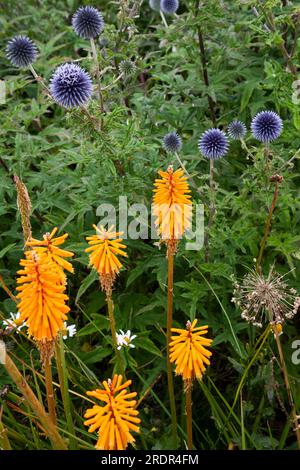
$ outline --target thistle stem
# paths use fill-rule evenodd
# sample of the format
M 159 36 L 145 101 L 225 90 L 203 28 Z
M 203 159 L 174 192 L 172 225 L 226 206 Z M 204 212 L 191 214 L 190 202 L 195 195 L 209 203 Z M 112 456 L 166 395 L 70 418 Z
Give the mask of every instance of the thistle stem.
M 7 372 L 22 394 L 27 401 L 33 412 L 37 417 L 40 421 L 43 427 L 46 434 L 49 438 L 51 442 L 54 449 L 59 450 L 67 450 L 66 443 L 58 432 L 56 427 L 53 423 L 50 417 L 46 412 L 43 406 L 39 401 L 32 390 L 29 386 L 25 379 L 21 374 L 12 360 L 8 354 L 6 354 L 5 361 L 3 365 Z
M 102 92 L 101 84 L 100 67 L 95 42 L 93 38 L 91 38 L 90 43 L 91 43 L 91 47 L 93 58 L 95 64 L 96 70 L 97 84 L 99 97 L 100 103 L 100 108 L 102 115 L 104 112 L 104 104 Z M 101 121 L 101 130 L 102 128 L 102 119 Z
M 185 381 L 184 384 L 185 388 L 186 404 L 187 427 L 187 437 L 188 441 L 187 442 L 188 446 L 188 450 L 193 450 L 193 442 L 192 421 L 192 385 L 191 381 Z
M 65 352 L 63 338 L 60 333 L 58 340 L 55 345 L 55 352 L 57 368 L 61 393 L 64 409 L 67 424 L 69 435 L 70 446 L 70 450 L 77 450 L 77 445 L 76 440 L 72 437 L 76 435 L 75 434 L 74 424 L 72 418 L 72 412 L 69 391 L 68 380 L 68 376 L 65 357 Z
M 169 251 L 168 254 L 168 291 L 167 314 L 167 366 L 168 388 L 170 404 L 172 423 L 172 438 L 174 449 L 178 448 L 177 447 L 177 424 L 176 407 L 174 391 L 173 374 L 172 367 L 169 356 L 170 352 L 171 332 L 172 325 L 173 321 L 173 285 L 174 263 L 174 254 Z
M 108 313 L 109 317 L 112 340 L 114 350 L 117 361 L 116 365 L 125 380 L 125 372 L 120 352 L 117 348 L 117 339 L 116 326 L 114 312 L 114 304 L 111 295 L 107 297 L 107 299 Z
M 271 205 L 265 224 L 264 234 L 260 244 L 260 249 L 258 257 L 256 263 L 256 271 L 259 272 L 261 271 L 261 265 L 264 252 L 266 245 L 267 240 L 271 229 L 271 223 L 279 190 L 279 184 L 281 183 L 282 179 L 281 177 L 277 176 L 276 177 L 276 182 L 272 201 Z
M 168 28 L 168 24 L 165 17 L 164 13 L 160 10 L 160 15 L 163 23 L 166 28 Z
M 52 370 L 51 363 L 51 359 L 47 359 L 44 364 L 45 381 L 47 400 L 48 408 L 48 412 L 51 419 L 54 425 L 58 424 L 57 423 L 56 416 L 56 409 L 54 391 L 53 387 Z
M 175 155 L 177 159 L 179 164 L 186 175 L 189 179 L 191 183 L 192 186 L 200 193 L 199 189 L 195 182 L 193 178 L 190 174 L 186 168 L 179 155 L 176 151 L 175 154 Z
M 291 410 L 291 415 L 294 428 L 294 432 L 296 433 L 297 440 L 298 450 L 300 450 L 300 425 L 298 421 L 298 417 L 296 411 L 295 402 L 294 404 L 293 396 L 290 385 L 289 378 L 285 361 L 282 347 L 279 335 L 277 330 L 275 327 L 274 332 L 275 338 L 278 350 L 281 368 L 283 375 L 286 389 Z
M 41 84 L 45 91 L 47 95 L 51 98 L 52 98 L 50 90 L 47 86 L 42 77 L 38 75 L 34 68 L 33 67 L 31 63 L 29 66 L 29 68 L 34 78 L 37 82 Z

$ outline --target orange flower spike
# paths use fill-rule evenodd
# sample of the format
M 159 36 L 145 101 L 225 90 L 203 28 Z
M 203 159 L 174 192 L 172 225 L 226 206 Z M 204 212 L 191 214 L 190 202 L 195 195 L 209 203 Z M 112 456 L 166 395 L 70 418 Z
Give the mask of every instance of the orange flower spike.
M 159 228 L 159 233 L 164 240 L 177 240 L 181 238 L 184 232 L 191 225 L 191 205 L 192 205 L 189 185 L 182 169 L 179 169 L 174 172 L 172 166 L 169 166 L 166 172 L 159 170 L 160 179 L 156 179 L 154 185 L 155 186 L 153 203 L 154 203 L 153 213 L 156 218 L 155 223 Z
M 37 254 L 34 250 L 25 252 L 26 259 L 19 261 L 23 269 L 18 271 L 19 276 L 16 282 L 20 285 L 17 288 L 18 293 L 17 297 L 20 301 L 17 308 L 20 312 L 20 320 L 25 321 L 28 327 L 28 334 L 37 341 L 42 343 L 54 341 L 58 333 L 63 327 L 63 323 L 67 318 L 67 314 L 70 310 L 66 303 L 68 296 L 64 294 L 65 286 L 61 284 L 59 276 L 59 271 L 56 264 L 44 253 Z
M 206 370 L 206 366 L 210 364 L 209 357 L 213 354 L 206 348 L 211 345 L 212 340 L 204 337 L 208 331 L 208 326 L 195 327 L 198 321 L 196 318 L 192 323 L 188 321 L 185 329 L 173 328 L 170 330 L 174 333 L 178 333 L 178 336 L 172 336 L 170 344 L 170 361 L 176 365 L 175 372 L 183 377 L 184 380 L 191 380 L 195 378 L 201 379 L 203 374 Z
M 59 248 L 59 246 L 63 244 L 68 236 L 67 233 L 59 237 L 53 238 L 59 228 L 55 227 L 51 233 L 47 233 L 43 235 L 43 240 L 39 240 L 31 238 L 30 240 L 26 242 L 26 246 L 33 247 L 37 253 L 47 253 L 54 262 L 61 268 L 73 273 L 74 271 L 72 264 L 64 259 L 65 258 L 73 257 L 75 253 Z
M 96 231 L 96 234 L 86 238 L 90 246 L 85 251 L 90 253 L 89 260 L 90 258 L 90 263 L 99 274 L 101 283 L 102 289 L 106 291 L 108 297 L 109 297 L 113 283 L 123 264 L 119 260 L 117 255 L 127 257 L 125 250 L 127 245 L 121 244 L 122 240 L 121 236 L 124 232 L 117 232 L 113 231 L 113 225 L 106 231 L 102 225 L 99 229 L 96 225 L 92 225 Z
M 131 379 L 122 384 L 122 376 L 115 374 L 113 380 L 103 381 L 104 388 L 86 392 L 88 396 L 93 396 L 105 404 L 103 405 L 94 405 L 93 408 L 87 410 L 84 416 L 87 420 L 83 424 L 89 427 L 89 432 L 95 432 L 98 428 L 98 440 L 96 445 L 96 449 L 101 450 L 125 450 L 129 443 L 133 443 L 135 440 L 131 433 L 132 431 L 139 432 L 139 427 L 140 419 L 137 417 L 139 413 L 135 408 L 137 401 L 131 399 L 136 397 L 136 392 L 127 393 L 127 388 L 131 383 Z

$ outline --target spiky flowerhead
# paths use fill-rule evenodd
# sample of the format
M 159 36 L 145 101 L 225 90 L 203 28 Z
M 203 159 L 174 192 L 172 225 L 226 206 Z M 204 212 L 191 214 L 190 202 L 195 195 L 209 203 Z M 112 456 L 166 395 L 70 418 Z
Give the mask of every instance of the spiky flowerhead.
M 161 1 L 159 0 L 149 0 L 149 5 L 152 10 L 157 11 L 159 12 L 160 10 L 160 5 Z
M 93 391 L 86 391 L 87 395 L 95 398 L 102 402 L 101 405 L 96 404 L 91 408 L 87 410 L 84 416 L 87 420 L 83 424 L 89 427 L 89 432 L 91 433 L 97 430 L 98 436 L 98 440 L 96 446 L 96 450 L 125 450 L 129 443 L 135 442 L 132 432 L 139 432 L 140 417 L 138 418 L 139 412 L 135 409 L 137 402 L 134 398 L 136 397 L 137 393 L 128 391 L 127 389 L 133 381 L 129 380 L 122 384 L 122 376 L 115 374 L 112 380 L 103 381 L 103 385 L 104 389 L 97 389 Z
M 241 315 L 243 319 L 251 323 L 255 326 L 262 327 L 264 321 L 270 322 L 276 324 L 282 324 L 287 319 L 291 319 L 297 312 L 300 306 L 300 300 L 295 289 L 290 289 L 284 280 L 284 276 L 278 274 L 271 268 L 267 277 L 259 273 L 254 270 L 249 272 L 244 278 L 241 284 L 235 283 L 234 296 L 232 300 L 242 311 Z
M 11 39 L 7 44 L 6 49 L 6 53 L 7 57 L 14 66 L 20 68 L 26 68 L 35 61 L 37 54 L 37 48 L 34 42 L 26 36 L 18 35 Z
M 112 226 L 106 231 L 102 225 L 99 229 L 96 225 L 92 225 L 96 231 L 96 234 L 86 238 L 88 242 L 91 246 L 84 251 L 90 253 L 90 263 L 99 274 L 101 286 L 106 293 L 107 298 L 110 298 L 112 287 L 116 277 L 119 272 L 122 265 L 118 258 L 118 256 L 128 257 L 125 251 L 126 245 L 122 244 L 122 238 L 120 238 L 123 232 L 117 232 L 113 230 L 114 226 Z
M 21 314 L 20 320 L 25 321 L 28 328 L 28 334 L 34 338 L 39 343 L 53 343 L 57 337 L 58 333 L 63 327 L 63 323 L 67 318 L 67 314 L 70 310 L 66 303 L 68 296 L 64 293 L 66 288 L 62 282 L 59 267 L 44 253 L 37 253 L 32 250 L 25 252 L 25 258 L 20 261 L 22 269 L 18 271 L 17 288 L 18 293 L 17 297 L 19 300 L 18 309 Z
M 122 60 L 119 65 L 119 69 L 120 73 L 124 75 L 126 79 L 127 78 L 128 78 L 135 74 L 136 70 L 136 66 L 134 62 L 134 61 L 127 59 L 123 60 Z
M 39 240 L 32 238 L 26 242 L 26 246 L 31 247 L 38 254 L 46 254 L 50 259 L 52 261 L 57 264 L 58 267 L 61 272 L 61 278 L 62 282 L 66 281 L 64 270 L 66 270 L 71 273 L 74 273 L 74 269 L 71 263 L 64 258 L 74 257 L 74 253 L 65 250 L 60 247 L 65 241 L 68 237 L 67 233 L 58 237 L 54 238 L 55 235 L 58 229 L 56 226 L 51 233 L 48 232 L 43 235 L 43 240 Z
M 253 119 L 251 125 L 251 129 L 254 137 L 261 142 L 268 143 L 278 138 L 281 133 L 283 128 L 283 124 L 281 119 L 278 114 L 273 111 L 262 111 L 257 114 Z
M 180 374 L 185 381 L 190 381 L 196 378 L 201 379 L 204 372 L 205 372 L 206 366 L 210 364 L 209 357 L 213 354 L 206 348 L 211 345 L 212 340 L 204 337 L 208 331 L 208 326 L 196 327 L 197 319 L 192 322 L 188 321 L 186 325 L 186 329 L 173 328 L 171 329 L 172 333 L 177 333 L 178 335 L 171 336 L 170 349 L 170 362 L 176 364 L 176 374 Z
M 172 15 L 173 14 L 178 10 L 179 6 L 179 1 L 177 0 L 161 0 L 160 4 L 160 8 L 162 12 L 168 14 Z
M 104 22 L 103 17 L 100 11 L 95 8 L 91 6 L 81 6 L 75 13 L 72 19 L 72 25 L 74 30 L 77 35 L 85 39 L 92 39 L 98 36 L 103 31 L 104 27 Z
M 182 141 L 179 135 L 175 132 L 171 132 L 171 133 L 166 134 L 163 139 L 163 146 L 167 152 L 179 152 L 182 146 Z
M 75 63 L 65 63 L 56 69 L 50 81 L 50 89 L 53 99 L 60 105 L 66 108 L 69 108 L 81 106 L 87 103 L 92 94 L 92 81 L 88 73 Z
M 191 225 L 192 204 L 189 185 L 182 169 L 178 169 L 174 171 L 172 166 L 169 166 L 167 171 L 159 171 L 160 179 L 155 179 L 154 187 L 155 185 L 152 211 L 155 218 L 155 224 L 158 228 L 158 232 L 163 242 L 167 244 L 168 250 L 168 254 L 175 254 L 178 242 L 184 233 Z
M 228 127 L 228 135 L 229 135 L 231 139 L 236 140 L 243 139 L 247 131 L 246 125 L 241 121 L 237 120 L 235 120 L 231 122 Z
M 200 138 L 198 144 L 199 149 L 206 159 L 218 159 L 224 157 L 228 151 L 229 146 L 228 139 L 224 132 L 216 128 L 212 128 L 204 132 Z

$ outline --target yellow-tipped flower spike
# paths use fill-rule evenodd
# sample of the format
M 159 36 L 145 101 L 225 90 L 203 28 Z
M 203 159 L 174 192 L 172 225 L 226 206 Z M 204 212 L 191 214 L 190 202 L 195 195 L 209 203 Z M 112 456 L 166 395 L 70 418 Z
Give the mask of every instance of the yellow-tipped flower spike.
M 178 169 L 174 172 L 172 166 L 169 166 L 167 171 L 159 171 L 160 179 L 156 179 L 154 185 L 153 214 L 156 218 L 155 223 L 158 228 L 159 235 L 168 245 L 173 244 L 175 248 L 178 241 L 191 224 L 191 217 L 192 205 L 190 191 L 187 179 L 182 169 Z
M 51 233 L 47 233 L 43 235 L 43 240 L 39 240 L 31 238 L 30 240 L 26 242 L 26 246 L 34 248 L 37 254 L 42 253 L 46 253 L 51 259 L 54 262 L 63 270 L 66 270 L 72 273 L 75 272 L 71 263 L 64 259 L 74 256 L 74 253 L 59 248 L 59 246 L 63 244 L 68 236 L 67 233 L 59 237 L 53 238 L 59 228 L 55 227 Z
M 201 379 L 204 372 L 205 372 L 206 366 L 210 364 L 209 357 L 213 354 L 205 348 L 212 344 L 212 340 L 204 337 L 208 331 L 208 326 L 196 327 L 197 319 L 192 322 L 188 321 L 185 329 L 172 328 L 171 332 L 179 334 L 171 337 L 170 348 L 170 361 L 176 364 L 175 372 L 183 377 L 184 381 L 189 381 L 195 378 Z
M 18 309 L 21 315 L 19 321 L 25 321 L 28 328 L 28 334 L 34 338 L 39 343 L 53 342 L 56 338 L 58 333 L 63 327 L 63 323 L 67 318 L 67 314 L 70 310 L 66 303 L 68 297 L 65 293 L 65 286 L 61 283 L 60 270 L 58 267 L 47 254 L 43 253 L 38 254 L 34 251 L 28 251 L 24 253 L 26 258 L 20 261 L 22 269 L 18 271 L 18 277 L 17 282 L 19 285 L 17 288 L 18 293 L 17 297 L 20 301 L 18 305 Z
M 115 374 L 112 380 L 103 381 L 104 388 L 86 392 L 88 396 L 94 397 L 105 404 L 99 405 L 95 405 L 91 408 L 87 410 L 84 416 L 87 420 L 83 424 L 89 427 L 90 434 L 98 429 L 98 440 L 96 445 L 96 449 L 101 450 L 125 450 L 129 443 L 135 442 L 134 438 L 131 434 L 132 431 L 139 433 L 139 424 L 141 420 L 137 417 L 139 413 L 135 408 L 137 401 L 132 399 L 136 397 L 136 392 L 128 393 L 127 388 L 131 383 L 131 379 L 122 384 L 122 376 Z
M 126 249 L 126 245 L 122 244 L 122 238 L 120 238 L 123 232 L 117 232 L 113 231 L 114 226 L 112 226 L 106 231 L 102 225 L 99 229 L 96 225 L 93 225 L 97 234 L 86 238 L 88 242 L 91 246 L 84 251 L 92 253 L 89 255 L 90 263 L 99 274 L 102 289 L 105 291 L 108 297 L 111 293 L 112 286 L 115 280 L 116 276 L 119 272 L 122 265 L 118 258 L 118 255 L 128 257 L 124 249 Z

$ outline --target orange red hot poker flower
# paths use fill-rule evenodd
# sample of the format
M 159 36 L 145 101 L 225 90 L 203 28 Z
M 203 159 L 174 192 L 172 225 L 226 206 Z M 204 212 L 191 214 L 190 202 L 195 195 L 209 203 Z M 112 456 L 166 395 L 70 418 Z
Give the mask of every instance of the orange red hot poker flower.
M 212 340 L 204 337 L 208 331 L 208 326 L 196 327 L 197 319 L 192 322 L 188 321 L 185 329 L 172 328 L 171 332 L 179 334 L 171 337 L 170 348 L 170 361 L 176 365 L 175 373 L 182 375 L 183 379 L 188 381 L 196 378 L 201 379 L 203 374 L 206 370 L 206 366 L 210 364 L 209 357 L 213 354 L 206 348 L 212 344 Z
M 153 213 L 156 218 L 155 223 L 158 227 L 159 234 L 163 240 L 167 241 L 179 240 L 182 236 L 184 232 L 191 225 L 191 204 L 192 206 L 190 191 L 187 179 L 182 169 L 178 169 L 174 171 L 172 166 L 169 166 L 167 171 L 159 171 L 160 179 L 156 179 L 154 185 L 155 186 L 153 204 Z
M 18 309 L 21 315 L 19 321 L 25 321 L 28 328 L 28 332 L 37 342 L 44 343 L 54 341 L 58 333 L 63 327 L 63 323 L 67 318 L 67 314 L 70 310 L 66 303 L 68 297 L 65 293 L 65 287 L 61 282 L 59 268 L 47 254 L 43 253 L 38 254 L 34 251 L 26 251 L 25 258 L 20 261 L 22 269 L 18 271 L 18 276 L 17 282 L 19 285 L 17 288 L 18 293 L 17 297 L 20 301 L 18 305 Z
M 88 396 L 95 397 L 103 403 L 102 405 L 95 405 L 91 408 L 87 410 L 84 416 L 87 420 L 83 424 L 89 427 L 90 434 L 98 429 L 98 440 L 96 445 L 96 449 L 101 450 L 125 450 L 129 443 L 136 442 L 131 431 L 139 432 L 139 427 L 140 419 L 137 417 L 139 413 L 135 408 L 137 401 L 132 399 L 136 397 L 137 393 L 133 392 L 130 393 L 126 390 L 131 383 L 131 379 L 122 384 L 122 376 L 115 374 L 113 380 L 102 381 L 104 388 L 86 392 Z
M 75 255 L 71 252 L 58 247 L 63 244 L 68 236 L 67 233 L 61 236 L 54 238 L 54 236 L 58 229 L 56 226 L 51 233 L 47 233 L 43 235 L 43 240 L 39 240 L 32 238 L 26 242 L 26 246 L 33 247 L 36 253 L 46 253 L 52 261 L 56 263 L 62 270 L 66 270 L 73 273 L 74 271 L 72 264 L 65 259 Z
M 126 249 L 126 245 L 122 244 L 122 238 L 120 238 L 123 232 L 117 232 L 113 231 L 113 225 L 106 231 L 102 225 L 99 229 L 96 225 L 92 225 L 96 231 L 96 234 L 86 238 L 91 246 L 84 251 L 90 252 L 90 263 L 99 274 L 102 289 L 105 290 L 108 296 L 110 295 L 112 286 L 117 274 L 118 274 L 122 265 L 118 258 L 118 254 L 120 256 L 128 257 L 124 249 Z

